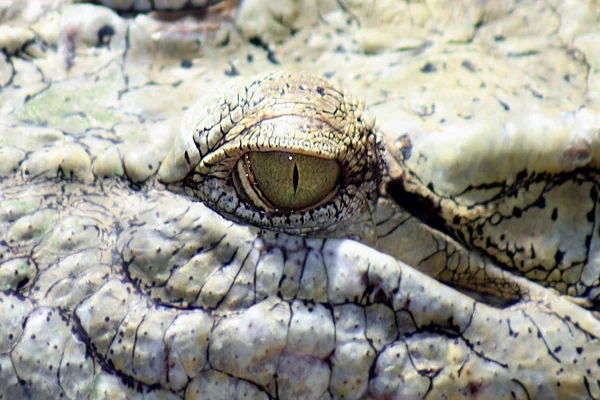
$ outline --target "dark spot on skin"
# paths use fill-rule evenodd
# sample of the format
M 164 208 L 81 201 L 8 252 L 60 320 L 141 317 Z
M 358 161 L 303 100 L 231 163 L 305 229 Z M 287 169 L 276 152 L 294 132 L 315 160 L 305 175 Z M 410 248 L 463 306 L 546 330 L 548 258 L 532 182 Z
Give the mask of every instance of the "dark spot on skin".
M 247 57 L 247 59 L 248 63 L 252 63 L 254 60 L 254 56 L 252 54 L 248 54 Z
M 17 290 L 21 289 L 29 283 L 29 278 L 27 277 L 25 277 L 19 281 L 17 285 Z
M 437 68 L 433 63 L 427 62 L 420 70 L 420 72 L 425 73 L 433 73 L 437 72 Z
M 494 41 L 497 42 L 501 42 L 505 41 L 505 37 L 502 35 L 497 35 L 494 37 Z
M 543 95 L 540 93 L 530 88 L 529 89 L 530 91 L 533 96 L 539 99 L 543 99 Z
M 589 248 L 591 244 L 591 239 L 592 239 L 591 235 L 586 235 L 585 240 L 585 247 L 589 249 Z
M 558 217 L 558 209 L 556 208 L 554 208 L 552 213 L 551 216 L 552 221 L 556 221 Z
M 192 61 L 188 60 L 182 60 L 180 66 L 182 67 L 180 68 L 188 69 L 192 67 Z
M 583 349 L 582 347 L 578 347 L 577 346 L 576 351 L 578 354 L 582 354 L 583 350 Z
M 562 349 L 562 347 L 561 346 L 557 346 L 554 350 L 554 353 L 559 353 Z
M 533 205 L 539 207 L 540 209 L 544 209 L 546 206 L 546 202 L 544 197 L 542 196 L 540 196 Z
M 398 138 L 396 142 L 397 142 L 399 146 L 399 150 L 403 157 L 404 162 L 405 161 L 410 159 L 412 152 L 412 147 L 413 149 L 412 143 L 408 134 L 404 134 Z
M 262 49 L 267 52 L 267 58 L 272 64 L 279 65 L 280 63 L 276 58 L 274 52 L 269 48 L 268 44 L 264 42 L 261 38 L 257 36 L 254 36 L 249 39 L 249 42 L 254 46 Z
M 510 108 L 508 104 L 504 102 L 499 99 L 497 99 L 497 100 L 501 106 L 502 106 L 504 110 L 508 112 L 509 110 L 510 112 Z
M 339 54 L 343 54 L 347 52 L 347 51 L 342 45 L 338 45 L 335 50 L 335 52 Z
M 324 88 L 320 87 L 316 87 L 318 88 L 316 89 L 318 94 L 322 96 L 324 96 Z
M 467 389 L 469 394 L 475 396 L 480 393 L 481 390 L 483 385 L 482 382 L 469 382 L 467 385 Z
M 597 186 L 592 186 L 591 190 L 590 191 L 590 198 L 595 201 L 599 200 L 598 199 L 599 193 L 597 188 L 595 187 Z
M 66 30 L 66 34 L 64 37 L 65 47 L 66 51 L 64 57 L 64 63 L 67 71 L 70 71 L 74 64 L 75 60 L 75 56 L 77 40 L 77 36 L 79 35 L 79 31 L 75 28 L 70 28 Z
M 229 45 L 231 38 L 229 33 L 227 33 L 227 34 L 224 38 L 220 44 L 220 45 L 224 47 Z M 197 40 L 198 47 L 201 44 L 199 40 Z
M 110 321 L 110 317 L 108 316 L 105 317 L 105 322 L 109 322 Z
M 231 77 L 239 76 L 240 74 L 240 73 L 235 67 L 233 64 L 230 64 L 230 69 L 225 71 L 225 75 Z
M 474 64 L 469 60 L 463 60 L 463 62 L 461 64 L 462 67 L 466 69 L 470 72 L 475 72 L 476 70 L 476 68 Z
M 593 223 L 595 219 L 594 211 L 592 210 L 586 214 L 587 221 Z
M 560 264 L 563 260 L 564 256 L 565 253 L 559 250 L 558 249 L 555 255 L 555 263 L 556 265 Z
M 516 181 L 522 181 L 526 179 L 528 175 L 527 170 L 523 170 L 519 172 L 516 177 Z
M 96 48 L 97 47 L 107 47 L 110 43 L 111 40 L 115 33 L 115 31 L 113 27 L 109 25 L 104 25 L 103 27 L 99 29 L 98 34 L 98 39 Z

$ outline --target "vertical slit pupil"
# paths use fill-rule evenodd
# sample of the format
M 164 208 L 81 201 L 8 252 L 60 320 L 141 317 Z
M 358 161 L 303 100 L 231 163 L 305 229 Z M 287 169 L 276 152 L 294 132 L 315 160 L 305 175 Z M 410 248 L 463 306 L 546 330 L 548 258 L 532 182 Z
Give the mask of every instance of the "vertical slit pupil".
M 297 165 L 298 164 L 294 163 L 293 180 L 294 195 L 295 194 L 296 194 L 298 187 L 299 179 L 299 175 Z

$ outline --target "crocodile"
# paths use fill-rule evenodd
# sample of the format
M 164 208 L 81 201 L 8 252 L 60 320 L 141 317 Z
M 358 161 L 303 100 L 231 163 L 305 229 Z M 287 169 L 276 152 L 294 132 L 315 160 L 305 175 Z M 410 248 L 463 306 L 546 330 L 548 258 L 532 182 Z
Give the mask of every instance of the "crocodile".
M 96 1 L 28 0 L 0 5 L 0 399 L 488 399 L 600 399 L 600 277 L 598 220 L 600 129 L 600 4 L 596 1 L 306 1 L 112 0 Z

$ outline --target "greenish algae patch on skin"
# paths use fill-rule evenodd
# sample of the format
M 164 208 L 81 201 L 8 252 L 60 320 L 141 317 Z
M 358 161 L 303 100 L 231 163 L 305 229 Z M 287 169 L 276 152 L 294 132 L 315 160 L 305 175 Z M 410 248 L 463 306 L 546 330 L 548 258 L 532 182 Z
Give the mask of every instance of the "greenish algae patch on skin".
M 91 128 L 111 128 L 116 124 L 124 120 L 124 115 L 118 106 L 118 92 L 123 84 L 123 79 L 117 64 L 111 64 L 104 69 L 95 74 L 52 83 L 48 88 L 30 99 L 14 115 L 15 121 L 26 124 L 55 127 L 69 133 L 79 133 Z

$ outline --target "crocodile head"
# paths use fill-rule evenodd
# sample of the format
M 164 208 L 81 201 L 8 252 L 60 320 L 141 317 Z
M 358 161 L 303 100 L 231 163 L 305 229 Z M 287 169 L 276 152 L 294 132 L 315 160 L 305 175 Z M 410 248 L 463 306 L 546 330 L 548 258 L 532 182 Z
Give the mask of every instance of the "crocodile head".
M 592 309 L 596 306 L 597 267 L 596 258 L 598 87 L 594 53 L 599 38 L 593 10 L 524 4 L 511 6 L 360 2 L 281 3 L 277 5 L 251 1 L 215 5 L 191 16 L 135 14 L 140 1 L 110 1 L 122 15 L 100 6 L 31 1 L 9 6 L 2 14 L 1 39 L 0 239 L 0 398 L 374 398 L 598 398 L 600 326 Z M 154 2 L 172 9 L 193 4 Z

